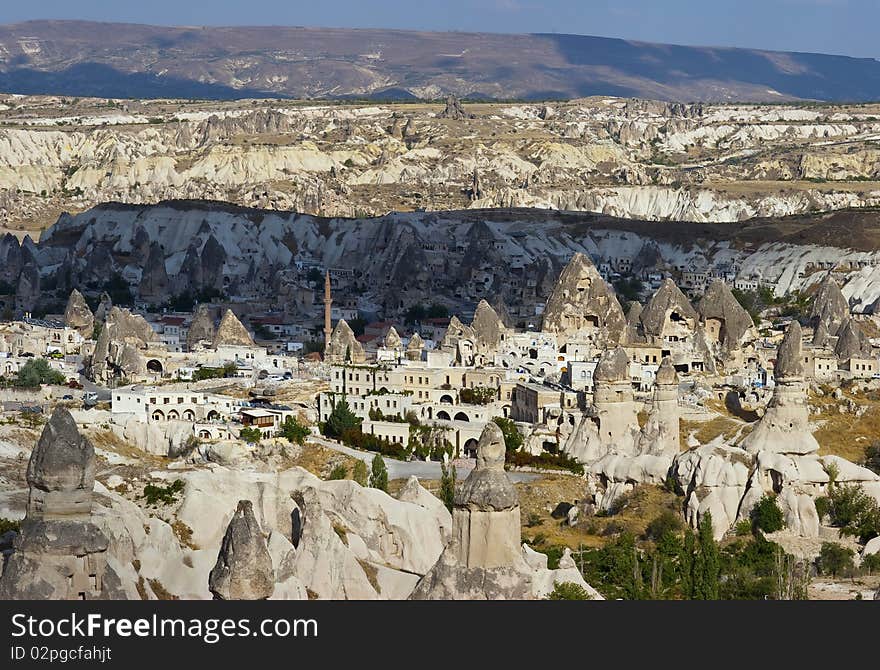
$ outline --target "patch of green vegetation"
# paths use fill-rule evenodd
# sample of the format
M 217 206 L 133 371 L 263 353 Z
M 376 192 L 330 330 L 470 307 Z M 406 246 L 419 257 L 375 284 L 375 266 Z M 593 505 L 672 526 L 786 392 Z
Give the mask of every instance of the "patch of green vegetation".
M 553 591 L 547 596 L 546 600 L 591 600 L 592 598 L 583 587 L 578 584 L 571 582 L 555 582 Z
M 142 496 L 145 500 L 147 506 L 170 505 L 175 502 L 177 494 L 183 491 L 186 483 L 182 480 L 178 479 L 168 485 L 164 486 L 149 484 L 145 485 Z

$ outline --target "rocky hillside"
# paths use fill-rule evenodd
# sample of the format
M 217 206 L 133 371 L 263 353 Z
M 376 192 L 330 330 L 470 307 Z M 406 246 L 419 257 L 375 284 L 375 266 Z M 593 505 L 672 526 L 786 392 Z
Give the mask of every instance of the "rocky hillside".
M 164 97 L 225 99 L 250 97 L 337 98 L 349 97 L 436 98 L 447 93 L 495 99 L 568 99 L 592 95 L 638 96 L 669 100 L 875 100 L 880 98 L 880 63 L 873 59 L 743 49 L 677 46 L 584 36 L 551 34 L 512 35 L 281 27 L 167 27 L 63 21 L 37 21 L 0 27 L 0 89 L 20 93 L 139 98 Z
M 778 294 L 813 286 L 832 267 L 856 311 L 872 311 L 880 293 L 880 214 L 876 211 L 845 211 L 829 215 L 754 220 L 743 224 L 712 225 L 619 220 L 608 216 L 535 210 L 472 210 L 438 213 L 397 213 L 371 219 L 328 219 L 286 212 L 242 208 L 222 203 L 180 201 L 151 206 L 108 204 L 75 216 L 62 216 L 35 245 L 28 238 L 20 251 L 11 235 L 3 241 L 0 256 L 6 259 L 3 280 L 23 286 L 16 274 L 39 268 L 43 301 L 64 301 L 71 287 L 98 291 L 112 275 L 119 273 L 140 295 L 159 276 L 169 295 L 220 287 L 232 298 L 298 312 L 291 295 L 302 280 L 297 261 L 352 271 L 349 286 L 364 304 L 378 305 L 389 313 L 431 298 L 453 305 L 472 304 L 482 296 L 504 302 L 526 319 L 546 299 L 563 265 L 578 251 L 590 255 L 596 263 L 638 271 L 656 269 L 679 275 L 685 272 L 731 272 L 774 285 Z M 28 287 L 36 280 L 26 277 Z
M 525 207 L 598 212 L 626 218 L 723 222 L 880 204 L 880 105 L 686 105 L 617 98 L 595 98 L 548 104 L 463 104 L 313 105 L 280 101 L 194 102 L 170 101 L 125 101 L 0 95 L 0 218 L 9 230 L 36 232 L 52 223 L 62 211 L 77 212 L 105 201 L 149 204 L 165 199 L 213 199 L 254 207 L 337 217 L 373 216 L 398 211 Z

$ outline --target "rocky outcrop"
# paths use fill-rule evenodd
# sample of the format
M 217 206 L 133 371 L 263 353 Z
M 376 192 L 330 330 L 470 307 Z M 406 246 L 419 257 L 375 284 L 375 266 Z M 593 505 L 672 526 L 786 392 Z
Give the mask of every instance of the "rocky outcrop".
M 225 600 L 260 600 L 269 598 L 274 591 L 275 579 L 272 561 L 261 529 L 253 513 L 253 504 L 248 500 L 241 500 L 225 532 L 217 561 L 209 576 L 209 588 L 215 598 Z
M 445 109 L 437 114 L 437 118 L 441 118 L 450 119 L 458 121 L 462 120 L 475 118 L 475 116 L 466 112 L 465 111 L 459 99 L 454 95 L 447 95 L 446 100 Z
M 165 302 L 170 296 L 170 282 L 166 267 L 164 250 L 158 242 L 151 242 L 138 290 L 139 294 L 142 299 L 152 304 L 159 304 Z
M 424 341 L 418 333 L 414 333 L 407 344 L 405 357 L 409 360 L 416 361 L 421 360 L 422 354 L 424 347 Z
M 191 323 L 187 332 L 186 342 L 188 351 L 194 351 L 201 346 L 212 346 L 215 336 L 214 320 L 209 306 L 200 304 L 196 309 Z
M 95 323 L 103 324 L 107 318 L 113 305 L 111 298 L 106 292 L 103 292 L 100 297 L 99 303 L 94 313 Z
M 650 404 L 647 421 L 639 437 L 636 450 L 638 454 L 647 454 L 659 456 L 675 456 L 680 450 L 679 378 L 669 356 L 663 359 L 655 377 L 653 398 Z
M 563 450 L 582 463 L 592 463 L 611 453 L 634 457 L 639 432 L 638 409 L 634 400 L 633 388 L 629 370 L 630 358 L 622 347 L 603 351 L 593 375 L 594 386 L 593 401 L 563 445 Z
M 697 307 L 707 341 L 722 359 L 730 357 L 739 352 L 745 343 L 757 337 L 751 317 L 735 298 L 727 284 L 720 280 L 713 280 Z
M 843 323 L 838 331 L 838 337 L 834 347 L 834 353 L 837 358 L 842 361 L 846 361 L 852 358 L 866 357 L 870 355 L 870 345 L 858 324 L 851 318 L 847 315 Z
M 95 467 L 95 457 L 93 445 L 80 434 L 72 417 L 65 408 L 56 408 L 31 455 L 27 468 L 27 480 L 30 491 L 26 516 L 0 579 L 0 599 L 102 599 L 126 597 L 119 575 L 108 562 L 108 539 L 91 521 Z
M 64 318 L 65 325 L 78 331 L 83 337 L 88 339 L 92 338 L 94 331 L 95 319 L 92 312 L 81 293 L 77 289 L 72 289 L 65 309 Z
M 687 298 L 681 291 L 672 279 L 666 278 L 642 311 L 640 317 L 643 331 L 648 337 L 651 342 L 673 334 L 680 339 L 688 338 L 692 335 L 697 323 L 699 316 Z
M 798 454 L 808 454 L 818 451 L 819 446 L 810 429 L 802 349 L 802 331 L 798 321 L 792 321 L 778 349 L 774 377 L 776 382 L 771 399 L 763 416 L 755 427 L 742 441 L 740 446 L 750 453 L 765 451 L 777 453 Z
M 392 326 L 391 326 L 385 336 L 383 343 L 384 347 L 387 349 L 395 351 L 399 351 L 403 349 L 402 341 L 396 329 Z
M 507 329 L 503 321 L 494 308 L 486 300 L 481 300 L 477 306 L 471 326 L 473 331 L 475 348 L 477 353 L 488 354 L 494 354 L 503 340 Z
M 585 583 L 576 567 L 560 565 L 561 570 L 549 571 L 545 565 L 527 562 L 520 546 L 520 513 L 518 497 L 504 470 L 505 448 L 503 435 L 497 426 L 490 421 L 483 430 L 478 444 L 476 466 L 454 495 L 452 538 L 433 567 L 417 584 L 410 597 L 414 599 L 526 599 L 546 596 L 557 581 L 571 581 L 580 585 L 595 598 L 602 598 Z
M 149 348 L 158 346 L 156 334 L 144 318 L 127 310 L 113 306 L 110 310 L 96 342 L 90 365 L 90 373 L 93 380 L 108 383 L 113 379 L 134 380 L 146 374 L 146 358 L 144 354 Z
M 555 333 L 561 343 L 567 340 L 591 341 L 599 345 L 613 346 L 622 342 L 626 333 L 626 320 L 616 296 L 602 278 L 589 258 L 581 253 L 575 253 L 560 275 L 544 308 L 542 331 Z
M 41 282 L 40 273 L 36 262 L 32 261 L 26 263 L 19 274 L 15 294 L 15 304 L 16 312 L 20 314 L 33 311 L 36 307 L 41 297 Z
M 825 333 L 831 336 L 837 336 L 845 322 L 849 319 L 850 311 L 849 303 L 842 293 L 838 284 L 830 272 L 829 272 L 819 285 L 814 296 L 810 311 L 811 323 L 815 329 L 821 325 Z
M 212 345 L 215 349 L 221 346 L 245 346 L 249 347 L 256 346 L 251 335 L 241 322 L 231 310 L 227 309 L 222 318 L 214 336 Z
M 336 364 L 348 363 L 360 364 L 366 361 L 366 355 L 362 345 L 357 340 L 351 328 L 344 319 L 340 319 L 332 331 L 329 342 L 326 343 L 324 357 L 325 362 Z
M 630 302 L 626 312 L 626 343 L 637 343 L 647 341 L 642 330 L 641 315 L 643 311 L 643 307 L 640 302 L 636 301 Z

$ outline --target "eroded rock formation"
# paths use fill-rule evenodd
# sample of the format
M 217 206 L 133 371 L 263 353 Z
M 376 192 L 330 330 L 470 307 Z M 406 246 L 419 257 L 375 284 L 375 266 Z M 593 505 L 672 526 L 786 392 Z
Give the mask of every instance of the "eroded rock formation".
M 613 346 L 622 342 L 626 334 L 626 319 L 615 294 L 600 275 L 588 257 L 581 253 L 575 253 L 560 275 L 547 302 L 543 315 L 543 331 L 557 333 L 560 343 L 566 340 L 591 341 L 599 345 Z
M 241 500 L 225 532 L 217 561 L 209 576 L 209 587 L 215 598 L 225 600 L 260 600 L 269 598 L 273 593 L 275 585 L 275 577 L 272 562 L 263 533 L 254 515 L 252 502 L 248 500 Z

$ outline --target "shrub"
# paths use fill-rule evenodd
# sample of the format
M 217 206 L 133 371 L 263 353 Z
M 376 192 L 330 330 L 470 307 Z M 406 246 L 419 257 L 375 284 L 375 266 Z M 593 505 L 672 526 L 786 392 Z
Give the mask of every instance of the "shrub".
M 20 528 L 20 521 L 16 520 L 11 520 L 0 516 L 0 536 L 10 531 L 19 532 Z
M 357 460 L 354 466 L 352 476 L 353 480 L 365 488 L 368 484 L 368 470 L 365 462 L 361 460 Z
M 388 475 L 384 460 L 378 453 L 373 459 L 369 481 L 369 486 L 387 492 L 388 488 Z
M 176 495 L 184 489 L 185 484 L 182 480 L 178 479 L 166 486 L 160 486 L 152 484 L 148 484 L 144 487 L 143 496 L 148 506 L 155 506 L 160 503 L 164 505 L 169 505 L 175 503 Z
M 831 542 L 824 542 L 821 546 L 820 553 L 817 562 L 817 566 L 822 574 L 829 575 L 836 577 L 839 575 L 844 576 L 851 574 L 854 570 L 853 559 L 854 554 L 853 550 Z
M 287 416 L 278 435 L 287 439 L 292 443 L 303 445 L 310 432 L 308 428 L 300 423 L 294 416 Z
M 448 470 L 444 461 L 441 465 L 441 476 L 439 492 L 439 497 L 450 512 L 452 512 L 454 502 L 456 479 L 456 469 L 454 465 Z
M 874 553 L 864 557 L 860 566 L 863 571 L 873 575 L 874 574 L 880 572 L 880 553 Z
M 583 587 L 573 582 L 555 582 L 553 591 L 547 597 L 548 600 L 591 600 L 591 597 Z
M 755 529 L 759 530 L 766 533 L 772 533 L 783 529 L 785 525 L 783 514 L 777 503 L 774 495 L 767 494 L 760 499 L 755 505 L 751 511 L 750 516 Z
M 324 434 L 328 437 L 340 439 L 346 431 L 360 430 L 362 420 L 355 415 L 351 410 L 344 396 L 336 403 L 324 426 Z
M 328 480 L 341 480 L 346 479 L 348 473 L 347 469 L 344 464 L 337 464 L 331 471 L 328 477 Z
M 825 516 L 827 516 L 830 510 L 831 503 L 829 497 L 823 496 L 815 499 L 815 505 L 818 517 L 821 522 Z
M 842 534 L 857 536 L 863 543 L 880 534 L 880 506 L 874 498 L 867 494 L 861 486 L 856 484 L 849 485 L 837 485 L 829 487 L 829 515 L 832 525 L 840 528 Z
M 192 381 L 200 381 L 208 379 L 223 378 L 232 376 L 235 372 L 237 368 L 234 364 L 229 363 L 221 367 L 201 367 L 192 372 Z
M 880 442 L 874 441 L 868 448 L 867 446 L 865 457 L 864 466 L 877 474 L 880 474 Z
M 565 454 L 552 454 L 545 452 L 538 455 L 533 455 L 522 451 L 518 451 L 511 453 L 508 449 L 507 456 L 507 463 L 512 466 L 518 467 L 529 466 L 542 469 L 568 470 L 576 474 L 582 475 L 584 472 L 583 465 L 575 459 Z
M 61 385 L 65 383 L 66 379 L 64 375 L 58 371 L 50 367 L 47 361 L 42 358 L 29 360 L 18 372 L 15 384 L 20 387 L 27 388 L 37 388 L 42 384 L 50 384 Z
M 239 438 L 251 444 L 254 444 L 258 442 L 263 438 L 261 432 L 258 428 L 250 427 L 244 427 L 239 432 Z
M 472 388 L 462 388 L 459 394 L 460 402 L 468 404 L 485 405 L 494 401 L 496 397 L 496 390 L 488 387 L 479 386 Z
M 678 533 L 682 527 L 682 522 L 677 514 L 670 510 L 664 510 L 647 525 L 645 532 L 646 538 L 657 541 L 667 533 Z
M 748 519 L 743 519 L 736 523 L 734 530 L 736 536 L 747 536 L 752 534 L 753 528 L 752 521 Z
M 512 420 L 504 417 L 494 417 L 493 422 L 500 427 L 504 438 L 506 451 L 508 455 L 514 452 L 518 452 L 522 446 L 524 441 L 523 437 Z

